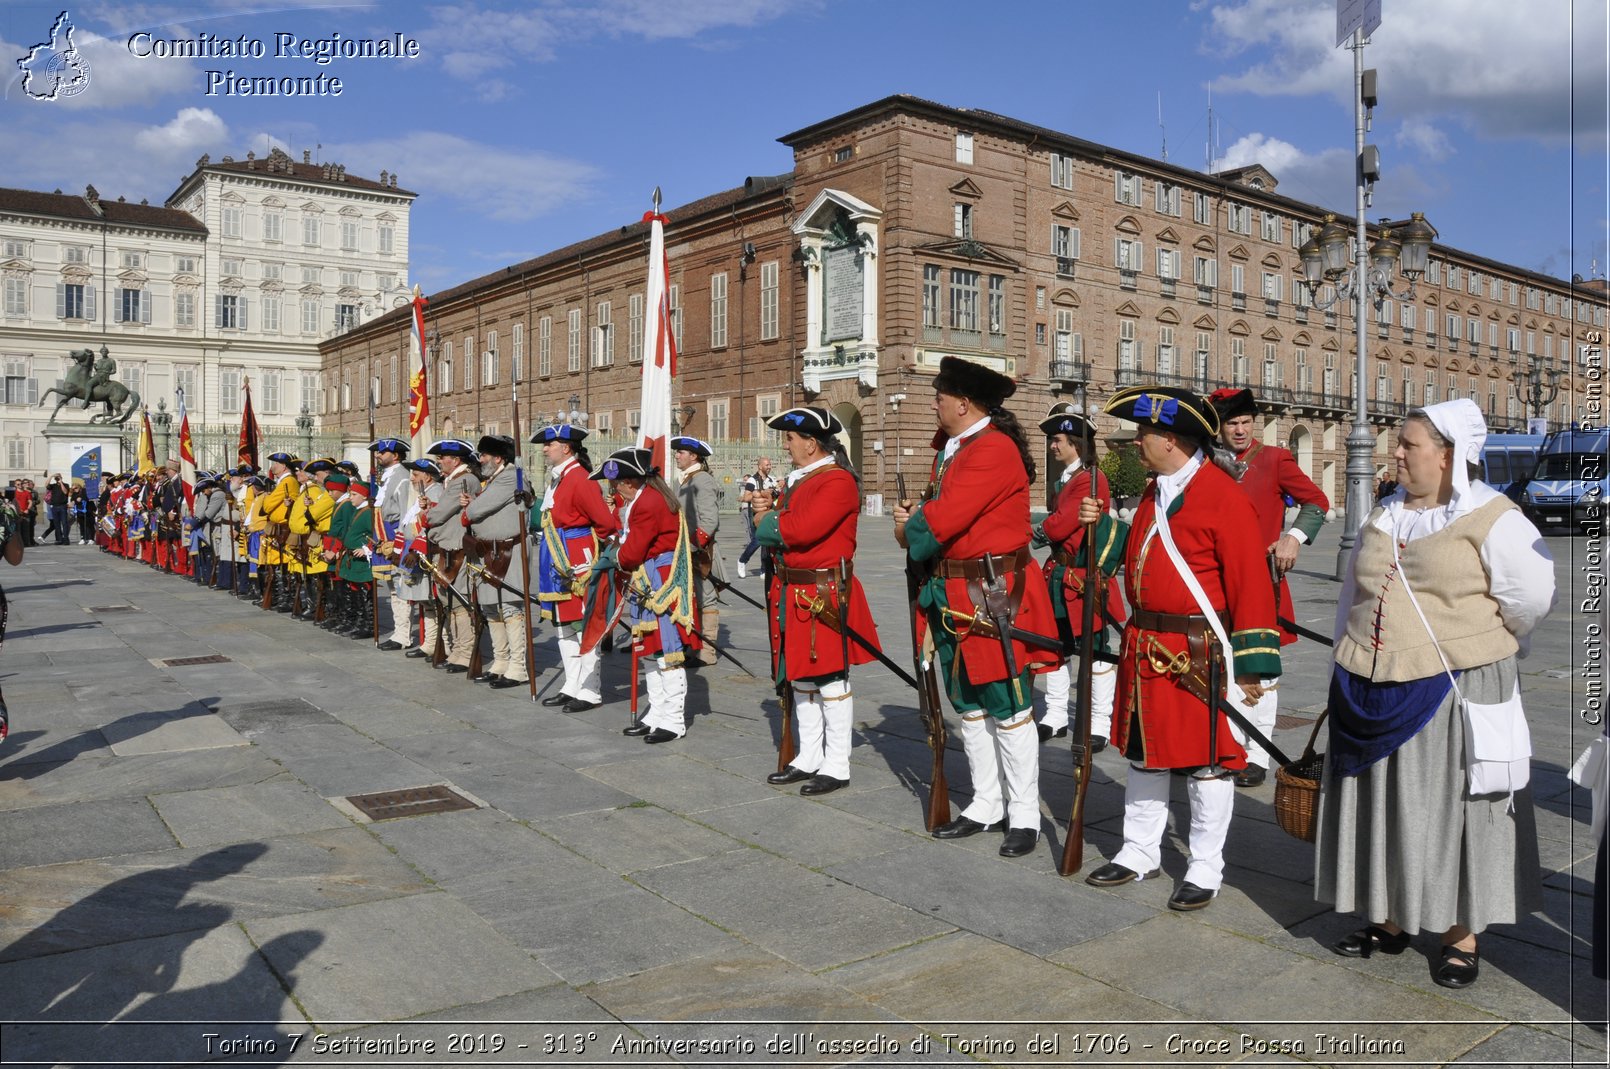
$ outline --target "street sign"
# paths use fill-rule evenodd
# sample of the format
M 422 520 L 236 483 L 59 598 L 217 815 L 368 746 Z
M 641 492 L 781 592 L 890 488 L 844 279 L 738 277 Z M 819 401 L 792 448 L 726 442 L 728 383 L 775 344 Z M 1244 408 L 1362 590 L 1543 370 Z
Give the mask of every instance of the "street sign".
M 1364 36 L 1370 36 L 1381 23 L 1381 0 L 1337 0 L 1337 35 L 1336 46 L 1340 47 L 1350 39 L 1355 30 L 1361 29 Z

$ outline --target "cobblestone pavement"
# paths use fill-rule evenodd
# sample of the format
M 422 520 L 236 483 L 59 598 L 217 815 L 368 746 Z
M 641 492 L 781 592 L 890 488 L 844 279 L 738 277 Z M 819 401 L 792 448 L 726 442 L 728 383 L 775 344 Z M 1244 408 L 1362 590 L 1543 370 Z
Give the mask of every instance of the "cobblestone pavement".
M 1034 855 L 1005 861 L 992 834 L 942 844 L 923 834 L 921 797 L 931 760 L 908 690 L 877 664 L 858 669 L 851 787 L 813 801 L 762 782 L 775 763 L 776 701 L 764 684 L 726 663 L 691 675 L 689 736 L 663 747 L 624 737 L 628 658 L 607 657 L 605 705 L 574 716 L 533 705 L 522 691 L 494 692 L 85 547 L 38 548 L 5 574 L 12 623 L 0 664 L 13 733 L 0 753 L 0 986 L 7 996 L 0 1042 L 6 1062 L 186 1065 L 228 1057 L 245 1064 L 912 1064 L 980 1062 L 1002 1064 L 1605 1064 L 1605 989 L 1587 971 L 1592 869 L 1588 800 L 1564 775 L 1591 732 L 1581 721 L 1586 541 L 1554 540 L 1562 598 L 1522 667 L 1536 750 L 1534 784 L 1544 867 L 1544 912 L 1483 935 L 1481 981 L 1461 993 L 1431 983 L 1436 939 L 1422 936 L 1409 954 L 1363 961 L 1335 957 L 1327 944 L 1357 925 L 1312 900 L 1312 849 L 1274 826 L 1271 785 L 1238 794 L 1224 892 L 1207 910 L 1184 916 L 1164 906 L 1186 863 L 1173 833 L 1162 879 L 1102 891 L 1056 874 L 1072 787 L 1066 746 L 1043 749 L 1044 834 Z M 891 655 L 910 657 L 900 562 L 885 519 L 864 519 L 858 566 Z M 1327 651 L 1307 641 L 1288 651 L 1278 743 L 1298 752 L 1325 695 Z M 1110 750 L 1098 756 L 1088 800 L 1087 869 L 1119 843 L 1124 763 Z M 445 782 L 477 807 L 369 823 L 344 797 Z M 1329 632 L 1334 600 L 1335 524 L 1298 561 L 1299 621 Z M 730 597 L 720 620 L 735 656 L 766 676 L 762 615 Z M 551 638 L 538 635 L 539 696 L 559 686 Z M 946 765 L 957 805 L 970 786 L 956 739 Z

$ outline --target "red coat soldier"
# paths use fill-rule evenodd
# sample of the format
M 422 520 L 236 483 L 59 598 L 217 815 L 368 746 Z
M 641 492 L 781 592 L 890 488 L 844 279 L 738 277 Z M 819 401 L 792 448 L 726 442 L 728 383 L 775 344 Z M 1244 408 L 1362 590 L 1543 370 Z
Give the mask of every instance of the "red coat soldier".
M 848 678 L 848 666 L 872 661 L 872 654 L 849 638 L 842 624 L 868 642 L 877 643 L 875 626 L 862 588 L 853 571 L 861 497 L 859 482 L 837 437 L 844 430 L 840 421 L 824 408 L 804 407 L 787 410 L 768 420 L 768 426 L 781 432 L 794 469 L 787 477 L 776 511 L 770 511 L 770 497 L 762 496 L 754 502 L 757 542 L 778 555 L 770 590 L 770 631 L 775 681 L 788 684 L 786 701 L 791 699 L 799 735 L 798 753 L 786 769 L 768 775 L 767 782 L 782 785 L 806 780 L 799 793 L 819 796 L 849 784 L 853 697 Z
M 1221 699 L 1250 708 L 1262 691 L 1261 680 L 1281 674 L 1273 595 L 1254 511 L 1231 477 L 1213 463 L 1210 446 L 1220 426 L 1210 406 L 1183 389 L 1142 386 L 1119 391 L 1104 410 L 1138 425 L 1136 447 L 1154 477 L 1134 514 L 1125 549 L 1125 587 L 1133 611 L 1123 633 L 1117 703 L 1111 740 L 1131 762 L 1125 793 L 1124 844 L 1113 860 L 1086 877 L 1095 886 L 1111 886 L 1160 875 L 1160 845 L 1167 821 L 1171 770 L 1190 769 L 1190 863 L 1183 881 L 1168 903 L 1176 911 L 1208 906 L 1222 884 L 1223 850 L 1233 806 L 1232 774 L 1245 766 L 1245 754 L 1217 705 Z M 1086 499 L 1080 515 L 1089 523 L 1100 515 L 1096 499 Z
M 974 789 L 973 800 L 959 817 L 933 830 L 936 838 L 958 838 L 1007 825 L 1001 855 L 1015 858 L 1033 851 L 1039 829 L 1038 744 L 1032 713 L 1032 671 L 1058 661 L 1057 651 L 1028 644 L 997 627 L 992 609 L 1003 609 L 1013 628 L 1054 637 L 1055 622 L 1042 572 L 1029 552 L 1030 490 L 1036 470 L 1020 425 L 1001 405 L 1016 389 L 1013 380 L 977 363 L 946 356 L 934 381 L 937 432 L 931 484 L 921 503 L 901 502 L 895 509 L 896 534 L 915 563 L 930 570 L 920 595 L 925 624 L 952 704 L 959 716 Z
M 1303 471 L 1288 450 L 1258 442 L 1253 434 L 1257 403 L 1251 390 L 1226 388 L 1215 391 L 1208 399 L 1220 421 L 1220 442 L 1235 455 L 1234 467 L 1242 469 L 1238 481 L 1251 502 L 1257 518 L 1259 534 L 1278 577 L 1278 619 L 1295 620 L 1294 607 L 1285 573 L 1294 565 L 1300 546 L 1314 541 L 1331 505 L 1326 496 Z M 1278 696 L 1276 681 L 1269 680 L 1248 718 L 1266 737 L 1272 733 L 1277 715 Z M 1234 778 L 1238 787 L 1255 787 L 1265 783 L 1269 756 L 1258 743 L 1248 739 L 1248 766 Z M 1287 502 L 1294 502 L 1300 509 L 1290 528 L 1283 531 Z M 1281 628 L 1281 646 L 1297 641 L 1297 636 Z

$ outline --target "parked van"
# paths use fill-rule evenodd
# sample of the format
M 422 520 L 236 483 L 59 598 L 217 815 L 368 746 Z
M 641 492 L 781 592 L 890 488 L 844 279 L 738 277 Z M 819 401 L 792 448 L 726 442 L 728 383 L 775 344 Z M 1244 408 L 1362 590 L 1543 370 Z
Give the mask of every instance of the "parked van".
M 1545 440 L 1546 435 L 1493 433 L 1488 435 L 1482 454 L 1483 481 L 1519 503 L 1519 495 L 1525 483 L 1534 471 Z
M 1607 447 L 1610 443 L 1610 432 L 1601 428 L 1589 431 L 1574 429 L 1551 433 L 1544 443 L 1536 466 L 1518 501 L 1526 515 L 1542 530 L 1602 528 L 1607 487 Z

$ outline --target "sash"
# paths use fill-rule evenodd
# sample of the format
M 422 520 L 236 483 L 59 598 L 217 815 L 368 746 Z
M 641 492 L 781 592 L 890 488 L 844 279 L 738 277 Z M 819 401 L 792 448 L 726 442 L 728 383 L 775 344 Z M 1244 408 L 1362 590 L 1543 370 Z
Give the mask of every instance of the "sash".
M 541 537 L 538 541 L 538 598 L 544 603 L 566 601 L 584 594 L 585 582 L 577 582 L 573 560 L 590 561 L 598 554 L 598 542 L 591 527 L 586 526 L 558 528 L 553 524 L 550 513 L 543 513 L 541 525 Z

